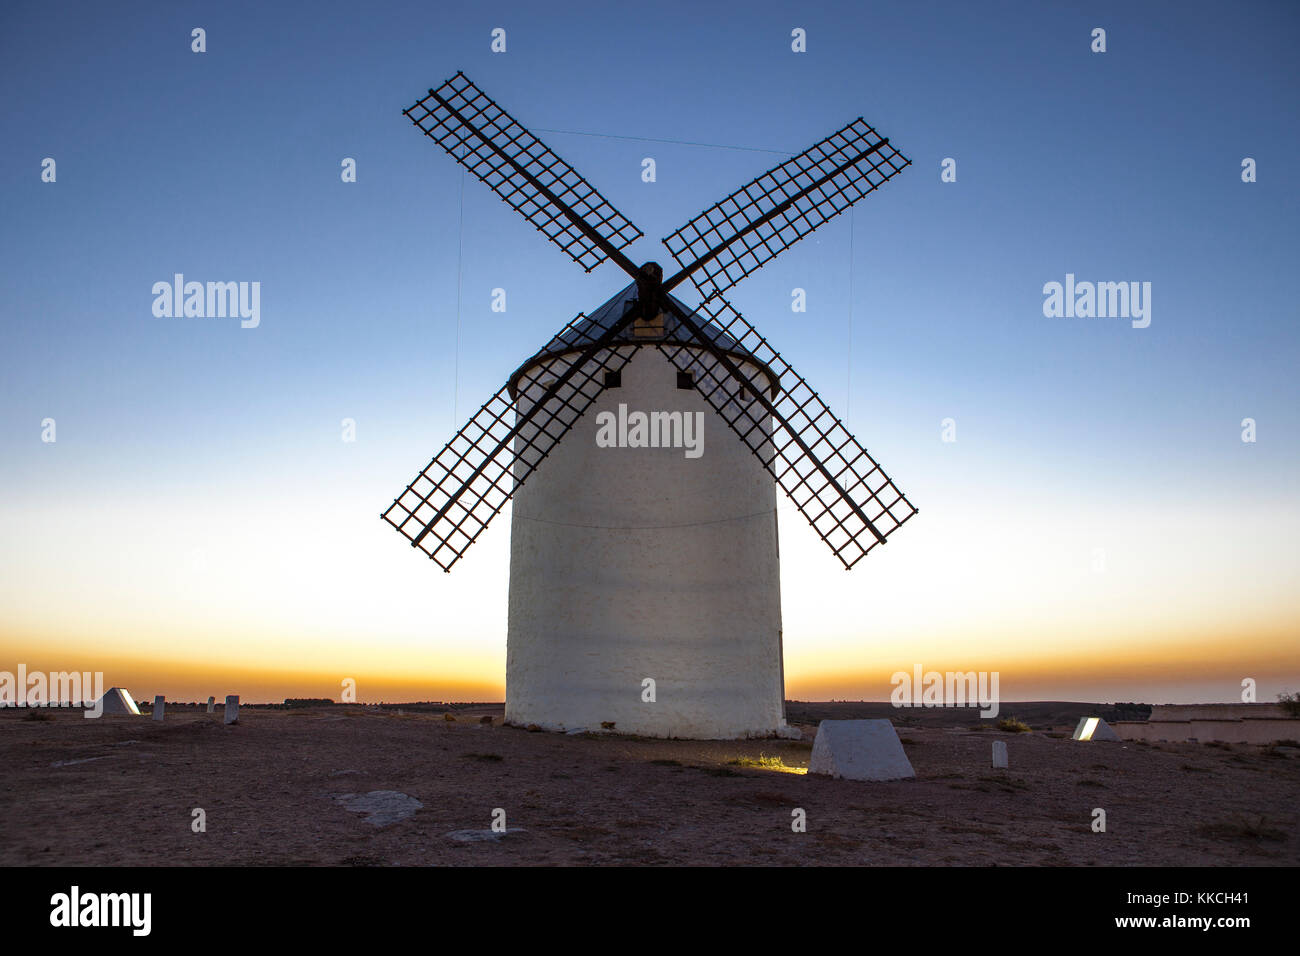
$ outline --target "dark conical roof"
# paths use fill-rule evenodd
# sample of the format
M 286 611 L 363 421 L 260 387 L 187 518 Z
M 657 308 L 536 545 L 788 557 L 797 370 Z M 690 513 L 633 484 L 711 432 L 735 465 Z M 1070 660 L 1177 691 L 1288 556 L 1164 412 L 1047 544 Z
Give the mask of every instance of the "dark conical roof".
M 622 318 L 635 300 L 637 292 L 636 283 L 631 283 L 579 322 L 564 330 L 514 372 L 509 379 L 512 396 L 519 378 L 532 366 L 551 357 L 582 350 L 597 339 Z M 692 310 L 670 293 L 668 298 L 692 319 L 720 350 L 732 357 L 746 361 L 762 369 L 769 379 L 773 397 L 780 391 L 779 378 L 766 364 L 709 319 Z M 651 340 L 633 335 L 633 325 L 626 326 L 613 340 L 614 344 L 654 345 L 667 343 L 700 347 L 695 338 L 672 313 L 664 313 L 664 334 Z

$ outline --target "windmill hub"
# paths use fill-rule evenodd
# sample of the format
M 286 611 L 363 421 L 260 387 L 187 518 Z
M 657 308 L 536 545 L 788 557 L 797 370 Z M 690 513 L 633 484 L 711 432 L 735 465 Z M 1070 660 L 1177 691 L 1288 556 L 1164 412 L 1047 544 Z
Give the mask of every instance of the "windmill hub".
M 910 162 L 861 118 L 742 187 L 662 240 L 681 269 L 668 278 L 657 261 L 635 265 L 622 251 L 644 235 L 592 186 L 460 72 L 404 112 L 410 120 L 588 272 L 612 260 L 633 282 L 589 316 L 580 314 L 512 375 L 394 501 L 382 517 L 447 571 L 513 498 L 506 694 L 506 719 L 557 730 L 606 724 L 626 733 L 693 738 L 752 736 L 786 732 L 775 489 L 781 488 L 846 568 L 850 568 L 917 511 L 811 387 L 723 296 L 729 288 L 902 171 Z M 667 427 L 692 415 L 710 435 L 707 453 L 694 460 L 631 441 L 617 454 L 598 438 L 596 421 L 630 408 L 645 409 Z M 670 293 L 688 278 L 703 298 L 694 311 Z
M 663 269 L 657 262 L 649 261 L 642 265 L 635 276 L 638 293 L 637 299 L 641 304 L 643 317 L 648 317 L 661 312 L 660 303 L 662 292 Z

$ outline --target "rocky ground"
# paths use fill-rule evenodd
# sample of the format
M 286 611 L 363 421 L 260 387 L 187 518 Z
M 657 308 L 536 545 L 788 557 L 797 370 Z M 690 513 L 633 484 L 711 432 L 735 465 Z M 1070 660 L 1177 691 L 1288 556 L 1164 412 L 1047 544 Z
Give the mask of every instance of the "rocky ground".
M 129 717 L 86 720 L 77 712 L 60 712 L 50 721 L 27 720 L 25 711 L 0 710 L 0 865 L 477 865 L 678 864 L 859 865 L 1294 865 L 1300 861 L 1300 751 L 1293 747 L 1073 742 L 1068 736 L 1082 704 L 1018 705 L 1034 732 L 1000 733 L 966 714 L 890 710 L 889 705 L 790 704 L 790 720 L 803 724 L 806 740 L 678 741 L 607 735 L 556 735 L 503 726 L 500 706 L 460 706 L 452 712 L 334 706 L 285 711 L 244 707 L 237 726 L 195 709 L 169 703 L 165 722 Z M 804 774 L 818 718 L 852 716 L 893 718 L 917 776 L 905 782 L 860 783 Z M 990 742 L 998 738 L 1009 744 L 1010 769 L 990 769 Z M 1106 833 L 1092 831 L 1095 808 L 1106 811 Z M 504 811 L 507 834 L 490 830 L 496 810 Z M 791 830 L 796 809 L 806 814 L 806 833 Z M 194 832 L 195 810 L 203 810 L 206 832 Z M 752 763 L 775 757 L 788 771 Z

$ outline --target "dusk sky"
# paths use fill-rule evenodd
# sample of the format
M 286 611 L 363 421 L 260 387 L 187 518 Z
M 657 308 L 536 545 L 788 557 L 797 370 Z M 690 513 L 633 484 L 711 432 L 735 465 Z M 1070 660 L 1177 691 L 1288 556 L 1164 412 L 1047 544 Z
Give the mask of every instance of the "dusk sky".
M 5 266 L 0 273 L 0 670 L 98 670 L 142 699 L 334 697 L 351 677 L 361 700 L 503 699 L 510 509 L 447 575 L 378 518 L 413 476 L 517 366 L 579 312 L 594 310 L 628 281 L 612 263 L 586 274 L 414 127 L 400 112 L 460 69 L 563 157 L 647 234 L 627 254 L 676 269 L 659 240 L 733 189 L 862 115 L 913 162 L 900 176 L 738 285 L 727 297 L 812 384 L 921 512 L 848 573 L 784 497 L 779 508 L 787 697 L 887 700 L 895 670 L 999 670 L 1003 700 L 1233 701 L 1254 677 L 1261 702 L 1300 688 L 1300 328 L 1295 287 L 1300 205 L 1290 162 L 1300 153 L 1295 3 L 658 3 L 7 4 L 0 9 L 0 216 Z M 154 316 L 152 287 L 179 272 L 188 280 L 260 282 L 260 320 Z M 1044 284 L 1081 281 L 1150 283 L 1150 319 L 1045 317 Z M 793 288 L 807 290 L 807 312 L 791 312 Z M 493 28 L 506 30 L 506 53 L 490 52 Z M 193 28 L 206 30 L 206 53 L 191 52 Z M 807 52 L 791 51 L 793 29 L 806 30 Z M 341 181 L 343 159 L 356 160 L 357 182 Z M 944 158 L 956 160 L 956 182 L 940 181 Z M 506 289 L 507 311 L 491 311 L 494 288 Z M 641 181 L 645 157 L 656 160 L 656 182 Z M 1106 52 L 1091 52 L 1096 27 L 1106 30 Z

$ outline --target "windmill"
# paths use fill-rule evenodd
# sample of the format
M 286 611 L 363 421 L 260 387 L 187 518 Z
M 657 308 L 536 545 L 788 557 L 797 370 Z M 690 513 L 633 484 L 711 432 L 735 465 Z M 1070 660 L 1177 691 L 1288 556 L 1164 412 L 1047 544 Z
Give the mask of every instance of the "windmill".
M 662 240 L 680 269 L 668 278 L 654 261 L 637 266 L 621 251 L 644 235 L 580 175 L 459 72 L 403 112 L 411 121 L 588 272 L 612 260 L 632 282 L 589 315 L 580 314 L 516 370 L 381 515 L 411 543 L 448 572 L 513 497 L 505 718 L 554 730 L 606 727 L 653 736 L 728 738 L 786 733 L 775 488 L 780 487 L 848 570 L 917 511 L 803 378 L 723 296 L 732 286 L 911 164 L 861 117 L 732 193 Z M 707 444 L 691 458 L 674 442 L 694 420 Z M 670 293 L 689 278 L 702 299 L 693 310 Z M 606 425 L 617 415 L 619 447 L 601 447 L 597 421 Z

